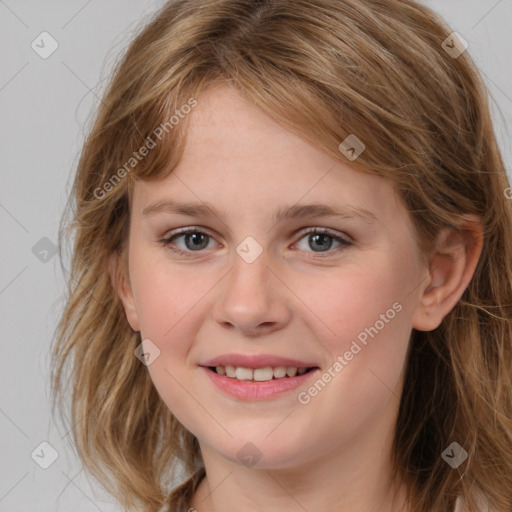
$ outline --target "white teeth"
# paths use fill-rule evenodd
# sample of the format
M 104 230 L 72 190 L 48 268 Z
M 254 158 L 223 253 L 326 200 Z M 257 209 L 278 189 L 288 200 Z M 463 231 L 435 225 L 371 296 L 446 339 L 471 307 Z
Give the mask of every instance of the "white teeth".
M 297 368 L 293 367 L 288 367 L 286 373 L 289 377 L 294 377 L 297 373 Z
M 274 373 L 272 367 L 266 367 L 264 368 L 259 368 L 254 370 L 254 380 L 257 381 L 268 381 L 273 379 Z
M 235 377 L 239 380 L 253 380 L 253 370 L 248 368 L 238 367 L 237 366 L 235 373 Z
M 287 372 L 287 368 L 283 366 L 278 366 L 280 367 L 275 367 L 273 370 L 273 376 L 276 378 L 282 378 L 286 376 Z
M 216 366 L 215 371 L 216 369 L 217 374 L 222 375 L 239 380 L 248 381 L 254 380 L 254 381 L 259 382 L 268 381 L 274 379 L 278 379 L 292 377 L 305 374 L 308 368 L 301 368 L 280 366 L 276 367 L 268 367 L 252 369 L 251 368 L 230 366 Z

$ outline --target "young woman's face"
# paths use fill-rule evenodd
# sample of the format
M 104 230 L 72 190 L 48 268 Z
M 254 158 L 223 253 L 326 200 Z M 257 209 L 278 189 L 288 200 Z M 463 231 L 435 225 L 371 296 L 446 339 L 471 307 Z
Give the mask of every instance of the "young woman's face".
M 129 239 L 129 270 L 131 290 L 124 302 L 131 327 L 141 332 L 145 350 L 157 358 L 147 367 L 158 393 L 182 424 L 198 437 L 202 446 L 233 462 L 272 468 L 296 466 L 362 446 L 377 450 L 383 438 L 389 441 L 397 415 L 414 313 L 429 273 L 421 264 L 409 217 L 391 187 L 380 178 L 353 171 L 341 154 L 339 162 L 280 126 L 229 88 L 218 88 L 199 98 L 193 113 L 184 156 L 176 170 L 163 181 L 137 183 L 134 190 Z M 345 213 L 334 216 L 306 206 L 317 205 Z M 190 228 L 191 234 L 177 234 L 182 228 Z M 221 374 L 234 371 L 235 379 Z M 210 370 L 218 365 L 221 375 Z

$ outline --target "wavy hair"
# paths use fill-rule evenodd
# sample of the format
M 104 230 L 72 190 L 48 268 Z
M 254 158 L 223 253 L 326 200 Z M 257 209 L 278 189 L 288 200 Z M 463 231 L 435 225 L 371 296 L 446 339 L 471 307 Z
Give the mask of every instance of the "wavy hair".
M 157 393 L 146 368 L 133 354 L 141 342 L 140 333 L 131 330 L 109 273 L 108 260 L 113 255 L 125 264 L 133 183 L 164 178 L 177 166 L 183 150 L 189 117 L 183 115 L 177 125 L 172 119 L 214 85 L 229 85 L 286 128 L 325 150 L 336 159 L 347 162 L 338 146 L 352 133 L 366 144 L 366 150 L 350 165 L 357 170 L 387 179 L 399 193 L 413 223 L 418 245 L 426 258 L 440 230 L 471 213 L 481 217 L 485 243 L 474 275 L 460 300 L 437 329 L 428 332 L 412 331 L 405 383 L 394 438 L 394 472 L 408 482 L 408 500 L 416 512 L 445 512 L 453 509 L 456 496 L 461 495 L 470 512 L 477 512 L 476 494 L 481 494 L 498 510 L 512 510 L 512 205 L 505 195 L 510 186 L 490 116 L 489 93 L 467 50 L 456 58 L 443 43 L 453 32 L 434 11 L 412 0 L 171 0 L 142 28 L 117 63 L 85 141 L 59 235 L 59 255 L 68 236 L 74 234 L 65 308 L 57 326 L 52 351 L 52 385 L 55 407 L 70 390 L 73 440 L 86 469 L 126 508 L 154 512 L 167 498 L 172 511 L 186 505 L 204 471 L 198 440 L 177 421 Z M 468 452 L 468 459 L 455 471 L 440 456 L 454 440 Z M 195 475 L 168 495 L 177 475 Z M 141 158 L 135 158 L 151 140 L 156 144 Z

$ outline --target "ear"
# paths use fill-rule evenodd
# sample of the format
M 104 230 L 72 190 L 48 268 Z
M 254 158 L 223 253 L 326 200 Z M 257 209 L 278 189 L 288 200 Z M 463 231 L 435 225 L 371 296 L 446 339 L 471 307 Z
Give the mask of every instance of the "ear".
M 124 309 L 128 321 L 131 327 L 135 331 L 140 331 L 140 326 L 128 273 L 128 265 L 124 258 L 117 253 L 113 253 L 108 258 L 108 270 L 111 278 L 111 282 L 113 287 L 120 299 Z
M 483 247 L 483 241 L 482 226 L 479 217 L 472 215 L 464 215 L 466 220 L 453 227 L 447 227 L 440 232 L 429 266 L 429 279 L 424 287 L 420 301 L 415 311 L 412 321 L 412 327 L 420 331 L 430 331 L 436 329 L 458 302 L 472 279 L 475 270 Z

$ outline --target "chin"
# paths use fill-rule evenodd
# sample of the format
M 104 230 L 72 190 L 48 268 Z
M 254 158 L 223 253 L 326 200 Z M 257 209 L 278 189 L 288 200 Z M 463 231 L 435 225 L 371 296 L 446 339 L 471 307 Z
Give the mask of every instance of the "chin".
M 277 430 L 269 434 L 273 430 L 266 428 L 262 429 L 255 425 L 239 432 L 229 430 L 233 438 L 224 437 L 222 441 L 210 440 L 206 443 L 214 447 L 215 451 L 224 458 L 235 464 L 249 468 L 260 469 L 288 469 L 305 462 L 304 442 L 294 437 L 288 429 L 284 429 L 277 435 Z M 279 423 L 275 422 L 273 428 Z

